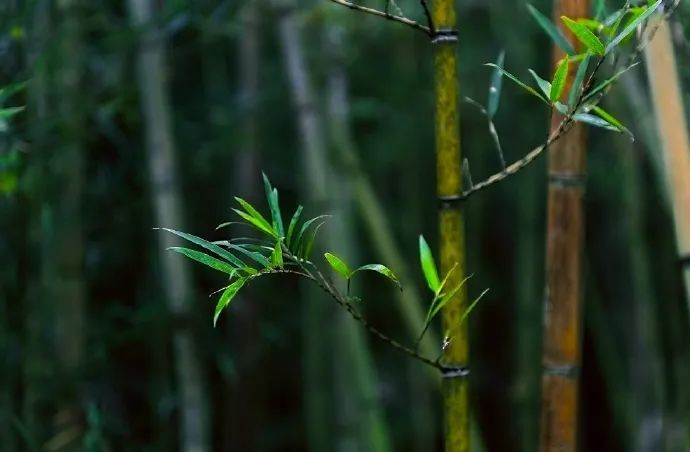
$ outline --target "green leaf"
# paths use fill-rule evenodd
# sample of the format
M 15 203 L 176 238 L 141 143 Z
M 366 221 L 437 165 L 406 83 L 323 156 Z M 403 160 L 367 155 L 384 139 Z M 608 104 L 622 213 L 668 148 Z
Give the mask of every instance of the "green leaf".
M 617 132 L 622 132 L 619 128 L 611 124 L 604 119 L 598 116 L 587 113 L 578 113 L 572 116 L 574 121 L 585 123 L 594 126 Z
M 568 73 L 569 65 L 569 59 L 567 54 L 558 64 L 554 74 L 553 79 L 551 83 L 551 90 L 549 96 L 551 102 L 555 102 L 559 100 L 563 91 Z
M 580 93 L 584 79 L 591 57 L 591 53 L 587 52 L 586 56 L 584 58 L 580 63 L 572 84 L 569 95 L 568 103 L 571 108 L 574 108 Z
M 284 264 L 283 260 L 282 243 L 282 238 L 276 242 L 276 243 L 271 256 L 271 265 L 276 268 L 282 268 Z
M 0 119 L 4 120 L 9 119 L 19 113 L 25 110 L 26 106 L 20 106 L 18 107 L 14 107 L 0 108 Z
M 168 250 L 177 252 L 191 259 L 201 263 L 221 272 L 231 275 L 237 272 L 237 268 L 232 266 L 225 262 L 201 252 L 183 247 L 169 247 Z
M 299 220 L 299 218 L 303 210 L 303 206 L 299 205 L 297 208 L 290 221 L 285 242 L 288 249 L 291 249 L 291 241 L 294 230 Z
M 250 203 L 239 197 L 235 197 L 235 199 L 245 210 L 248 215 L 247 216 L 241 214 L 239 215 L 249 221 L 262 231 L 276 238 L 280 238 L 277 233 L 263 216 L 263 215 L 254 208 Z M 233 209 L 239 214 L 240 211 Z
M 487 288 L 475 299 L 465 311 L 461 317 L 460 322 L 461 323 L 463 322 L 476 306 L 486 293 L 488 293 L 489 289 Z
M 636 29 L 638 25 L 648 18 L 652 14 L 653 14 L 662 2 L 664 0 L 658 0 L 647 8 L 643 13 L 639 14 L 634 20 L 627 24 L 621 32 L 607 44 L 605 51 L 607 53 L 617 46 L 622 40 Z
M 328 252 L 323 255 L 331 267 L 338 273 L 346 279 L 349 279 L 353 273 L 345 262 L 339 257 L 331 253 Z
M 419 235 L 419 246 L 421 267 L 427 283 L 432 292 L 437 293 L 438 288 L 440 287 L 440 283 L 438 274 L 432 253 L 423 235 Z
M 329 217 L 329 215 L 320 215 L 309 220 L 304 223 L 301 228 L 292 245 L 292 250 L 297 254 L 302 247 L 302 242 L 304 239 L 304 235 L 308 228 L 317 221 L 323 218 Z
M 575 21 L 585 26 L 593 32 L 596 33 L 604 29 L 604 25 L 598 21 L 593 19 L 585 18 L 580 18 Z
M 494 116 L 498 109 L 502 85 L 502 72 L 495 68 L 492 75 L 489 90 L 487 108 L 487 115 L 490 120 Z M 496 62 L 496 67 L 503 67 L 505 56 L 505 52 L 503 49 L 499 55 Z
M 251 225 L 261 232 L 262 232 L 274 238 L 278 238 L 270 226 L 266 225 L 249 214 L 245 212 L 238 209 L 231 209 Z
M 427 316 L 427 321 L 431 321 L 445 305 L 455 297 L 457 293 L 472 276 L 473 275 L 469 275 L 462 280 L 455 288 L 449 292 L 436 298 L 438 299 L 437 303 L 433 304 Z
M 552 87 L 551 88 L 551 83 L 543 79 L 539 76 L 531 69 L 528 70 L 528 71 L 536 81 L 538 86 L 547 98 L 549 97 Z
M 557 27 L 545 16 L 530 4 L 528 2 L 527 7 L 530 13 L 537 22 L 542 28 L 551 38 L 556 45 L 569 55 L 574 55 L 575 51 L 573 47 L 558 27 Z
M 302 252 L 300 255 L 303 259 L 308 259 L 312 251 L 315 240 L 319 229 L 326 221 L 322 221 L 315 226 L 305 242 L 303 243 Z
M 593 109 L 594 112 L 610 124 L 619 129 L 619 131 L 626 133 L 632 140 L 634 137 L 632 134 L 619 120 L 599 106 L 594 106 Z
M 612 83 L 616 81 L 621 76 L 626 72 L 634 67 L 640 63 L 636 62 L 629 66 L 619 71 L 611 77 L 603 82 L 599 85 L 587 93 L 586 97 L 584 98 L 583 103 L 587 102 L 590 99 L 595 95 L 607 87 Z
M 447 272 L 438 288 L 435 293 L 436 296 L 439 296 L 443 290 L 447 282 L 458 266 L 458 263 L 455 263 L 451 269 Z
M 565 16 L 560 16 L 565 25 L 573 32 L 580 42 L 581 42 L 590 50 L 595 54 L 604 56 L 605 52 L 605 48 L 604 46 L 597 36 L 584 25 L 577 22 Z
M 233 244 L 229 244 L 228 247 L 232 249 L 236 250 L 241 253 L 253 260 L 259 264 L 264 268 L 270 267 L 271 265 L 268 259 L 263 255 L 258 252 L 248 250 L 243 246 Z
M 353 273 L 353 274 L 360 271 L 372 271 L 377 272 L 387 277 L 397 285 L 400 290 L 402 290 L 402 286 L 396 275 L 387 267 L 381 264 L 369 264 L 358 267 Z
M 603 0 L 596 0 L 595 9 L 596 13 L 595 14 L 595 18 L 596 20 L 600 20 L 607 14 L 606 11 L 605 1 Z
M 213 321 L 214 328 L 215 327 L 218 319 L 223 310 L 229 305 L 232 300 L 243 286 L 246 282 L 246 278 L 239 278 L 234 282 L 227 287 L 221 296 L 216 306 Z
M 165 231 L 172 233 L 180 237 L 204 248 L 221 257 L 231 263 L 236 267 L 244 267 L 245 263 L 228 251 L 219 246 L 218 245 L 196 236 L 183 232 L 167 228 L 159 228 Z
M 262 172 L 262 174 L 267 201 L 271 212 L 273 230 L 277 232 L 280 237 L 284 237 L 285 233 L 279 205 L 278 194 L 278 190 L 272 187 L 268 178 L 265 173 Z
M 549 104 L 548 100 L 541 95 L 535 90 L 531 87 L 522 82 L 513 75 L 503 69 L 495 64 L 491 63 L 487 63 L 484 65 L 493 67 L 497 69 L 505 76 L 515 83 L 519 85 L 519 86 L 538 98 L 545 103 Z

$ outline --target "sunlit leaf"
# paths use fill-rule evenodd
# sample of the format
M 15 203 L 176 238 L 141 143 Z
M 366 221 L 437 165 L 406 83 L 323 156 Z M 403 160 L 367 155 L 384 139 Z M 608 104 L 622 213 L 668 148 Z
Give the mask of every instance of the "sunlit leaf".
M 582 84 L 591 58 L 591 55 L 588 51 L 584 58 L 579 64 L 578 69 L 572 83 L 568 99 L 568 103 L 572 109 L 576 103 L 582 88 Z
M 276 238 L 280 238 L 269 222 L 265 219 L 263 215 L 254 208 L 250 203 L 239 197 L 235 197 L 235 200 L 241 205 L 252 220 L 242 215 L 241 216 L 259 228 L 259 229 Z M 239 210 L 234 210 L 237 212 Z
M 284 264 L 283 260 L 282 243 L 282 239 L 277 241 L 271 255 L 271 266 L 278 268 L 282 268 Z
M 225 262 L 201 252 L 183 247 L 169 247 L 167 250 L 174 251 L 214 269 L 230 275 L 236 273 L 237 269 L 226 262 Z
M 442 292 L 447 282 L 454 272 L 458 266 L 458 263 L 455 263 L 451 269 L 447 272 L 438 288 L 435 293 L 436 296 L 440 295 Z
M 216 306 L 213 321 L 214 328 L 215 327 L 218 319 L 223 310 L 227 307 L 236 295 L 246 282 L 246 278 L 239 278 L 227 287 L 221 296 Z
M 551 83 L 551 89 L 549 94 L 549 98 L 551 102 L 555 102 L 559 100 L 564 89 L 569 67 L 569 60 L 567 54 L 558 64 L 556 69 L 554 73 L 553 79 Z
M 421 234 L 419 237 L 419 243 L 420 261 L 422 270 L 427 283 L 432 292 L 437 293 L 438 288 L 440 287 L 440 283 L 438 274 L 432 253 L 426 241 Z
M 575 50 L 571 45 L 558 27 L 554 24 L 545 16 L 530 4 L 528 2 L 527 7 L 530 13 L 537 22 L 542 28 L 551 38 L 556 45 L 569 55 L 575 55 Z
M 304 223 L 292 244 L 291 249 L 297 253 L 302 247 L 305 233 L 310 226 L 319 220 L 329 217 L 329 215 L 321 215 L 304 222 Z
M 301 251 L 300 256 L 305 259 L 308 259 L 311 254 L 315 241 L 318 231 L 325 222 L 326 221 L 322 221 L 317 224 L 304 242 Z
M 605 47 L 604 46 L 597 36 L 584 25 L 577 22 L 565 16 L 561 16 L 561 18 L 564 23 L 575 35 L 579 41 L 595 54 L 600 55 L 604 55 L 605 51 Z
M 204 248 L 223 258 L 237 267 L 241 267 L 245 266 L 244 262 L 228 251 L 218 245 L 201 238 L 188 233 L 183 232 L 167 228 L 159 228 L 165 231 L 172 233 L 180 237 Z
M 396 275 L 387 267 L 381 264 L 369 264 L 358 267 L 353 273 L 353 274 L 360 271 L 372 271 L 377 272 L 387 277 L 397 285 L 400 290 L 402 290 L 402 286 Z
M 494 116 L 498 109 L 502 85 L 502 75 L 501 71 L 495 68 L 492 75 L 489 90 L 487 108 L 487 115 L 490 120 Z M 496 62 L 496 67 L 503 67 L 505 56 L 505 51 L 502 50 L 499 55 Z
M 278 238 L 272 228 L 267 224 L 261 221 L 249 214 L 245 212 L 238 209 L 231 209 L 241 217 L 246 220 L 249 224 L 253 226 L 258 230 L 272 237 Z
M 637 16 L 634 20 L 627 24 L 621 32 L 607 44 L 605 51 L 607 53 L 617 46 L 622 40 L 636 29 L 638 25 L 648 18 L 652 14 L 653 14 L 662 2 L 664 0 L 658 0 L 650 6 L 642 13 Z
M 285 233 L 279 205 L 279 198 L 277 189 L 273 188 L 272 187 L 268 178 L 265 173 L 262 172 L 262 174 L 266 196 L 271 214 L 273 231 L 274 229 L 280 237 L 284 237 Z
M 531 87 L 527 85 L 505 70 L 495 64 L 491 63 L 487 63 L 484 65 L 493 67 L 497 69 L 505 76 L 515 83 L 519 85 L 519 86 L 538 98 L 545 103 L 549 104 L 548 100 Z
M 339 257 L 331 253 L 328 252 L 323 255 L 331 267 L 338 273 L 346 279 L 349 279 L 353 273 L 345 262 Z
M 428 314 L 428 321 L 431 321 L 445 305 L 449 302 L 454 299 L 458 292 L 471 277 L 473 275 L 468 275 L 470 276 L 465 277 L 461 282 L 450 291 L 440 296 L 437 301 Z
M 605 120 L 610 124 L 617 128 L 622 132 L 626 133 L 630 138 L 632 140 L 634 140 L 634 136 L 619 120 L 599 106 L 594 106 L 593 111 L 599 116 Z
M 547 98 L 549 97 L 551 90 L 551 83 L 547 81 L 542 78 L 531 69 L 528 69 L 529 73 L 530 73 L 537 83 L 538 86 Z

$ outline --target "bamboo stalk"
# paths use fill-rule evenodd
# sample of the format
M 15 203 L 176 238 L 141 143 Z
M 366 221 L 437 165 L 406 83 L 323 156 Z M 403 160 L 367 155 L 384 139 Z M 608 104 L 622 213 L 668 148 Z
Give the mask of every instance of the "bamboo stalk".
M 434 48 L 435 140 L 436 155 L 437 195 L 441 198 L 460 195 L 462 191 L 461 161 L 458 106 L 459 92 L 457 66 L 457 37 L 455 33 L 456 17 L 454 2 L 450 0 L 439 0 L 434 2 L 431 14 L 434 34 L 432 41 Z M 461 323 L 460 319 L 467 303 L 466 292 L 464 286 L 443 310 L 442 317 L 443 331 L 454 331 L 452 339 L 444 350 L 443 359 L 446 365 L 459 369 L 444 376 L 444 427 L 445 447 L 447 452 L 466 452 L 470 450 L 468 383 L 468 361 L 469 355 L 467 323 Z M 459 204 L 442 203 L 439 216 L 440 260 L 441 273 L 445 274 L 457 264 L 457 268 L 448 280 L 449 288 L 457 285 L 465 276 L 465 245 L 463 213 Z
M 687 303 L 690 308 L 690 155 L 690 140 L 688 136 L 688 126 L 683 105 L 683 98 L 679 80 L 669 24 L 659 15 L 649 20 L 649 30 L 658 26 L 654 35 L 644 51 L 648 77 L 650 86 L 665 170 L 671 200 L 676 236 L 677 251 L 681 263 Z
M 582 255 L 583 251 L 584 224 L 585 146 L 585 133 L 581 124 L 575 124 L 571 130 L 551 147 L 549 154 L 548 171 L 549 177 L 547 201 L 546 270 L 546 287 L 544 319 L 541 432 L 540 444 L 543 452 L 565 452 L 577 450 L 578 387 L 581 356 Z M 553 18 L 572 44 L 578 45 L 574 35 L 562 24 L 560 17 L 564 15 L 573 19 L 587 17 L 590 3 L 586 0 L 555 0 Z M 568 92 L 578 65 L 571 65 L 564 92 Z M 551 125 L 552 132 L 562 120 L 558 114 L 553 113 Z M 558 47 L 554 46 L 554 64 L 565 55 Z
M 165 53 L 164 38 L 160 29 L 153 25 L 156 8 L 152 0 L 129 0 L 131 21 L 142 33 L 137 54 L 138 79 L 146 137 L 146 146 L 151 196 L 157 225 L 179 227 L 182 223 L 183 212 L 178 187 L 175 157 L 175 149 L 172 130 L 165 72 Z M 179 421 L 179 439 L 181 452 L 203 452 L 209 449 L 206 413 L 206 407 L 201 360 L 197 354 L 195 341 L 191 329 L 187 326 L 176 328 L 172 336 L 172 342 L 180 408 Z M 161 284 L 171 315 L 181 319 L 189 314 L 189 306 L 193 296 L 191 278 L 188 267 L 180 256 L 167 252 L 167 248 L 175 244 L 174 239 L 168 235 L 161 235 L 158 252 L 161 265 Z

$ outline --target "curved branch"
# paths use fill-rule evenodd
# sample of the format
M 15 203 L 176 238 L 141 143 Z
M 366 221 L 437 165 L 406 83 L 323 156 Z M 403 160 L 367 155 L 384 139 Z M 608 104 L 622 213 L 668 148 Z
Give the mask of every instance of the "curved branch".
M 406 17 L 390 14 L 376 9 L 363 6 L 344 0 L 329 0 L 332 2 L 345 7 L 368 14 L 373 15 L 404 24 L 410 27 L 423 32 L 429 36 L 433 36 L 434 33 L 430 27 L 421 24 Z

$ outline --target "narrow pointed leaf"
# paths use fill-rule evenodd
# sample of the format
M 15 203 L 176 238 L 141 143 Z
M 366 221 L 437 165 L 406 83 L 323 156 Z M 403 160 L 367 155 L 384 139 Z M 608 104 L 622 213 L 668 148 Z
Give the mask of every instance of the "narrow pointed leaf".
M 597 94 L 614 82 L 621 76 L 626 72 L 636 66 L 639 62 L 636 62 L 619 71 L 611 77 L 603 82 L 587 93 L 586 97 L 584 98 L 583 103 L 590 99 Z
M 605 51 L 607 53 L 617 46 L 622 40 L 636 29 L 638 25 L 648 18 L 652 14 L 653 14 L 662 2 L 664 0 L 658 0 L 650 6 L 642 13 L 631 22 L 627 24 L 621 32 L 607 44 Z
M 306 241 L 304 241 L 302 249 L 300 256 L 304 259 L 308 259 L 311 254 L 315 241 L 318 231 L 325 222 L 326 221 L 322 221 L 315 226 L 312 231 L 310 235 L 308 235 Z
M 360 271 L 372 271 L 377 272 L 387 277 L 397 285 L 400 290 L 402 290 L 402 286 L 396 275 L 387 267 L 381 264 L 369 264 L 358 267 L 353 273 L 353 274 Z
M 542 78 L 531 69 L 528 69 L 529 73 L 530 73 L 537 83 L 538 86 L 547 98 L 550 96 L 551 88 L 552 90 L 551 83 L 547 81 Z
M 291 245 L 291 250 L 297 253 L 300 249 L 302 247 L 302 243 L 304 239 L 304 235 L 308 228 L 317 221 L 321 219 L 329 217 L 329 215 L 320 215 L 309 220 L 305 222 L 300 229 L 299 233 L 296 235 L 294 240 Z
M 273 250 L 271 257 L 271 263 L 273 267 L 278 268 L 282 268 L 284 264 L 283 258 L 282 247 L 282 239 L 277 241 Z
M 246 282 L 245 278 L 238 279 L 227 287 L 221 296 L 216 306 L 213 321 L 214 328 L 216 326 L 218 318 L 222 312 L 230 303 L 236 295 Z
M 221 272 L 231 275 L 235 273 L 237 269 L 226 262 L 225 262 L 201 252 L 183 247 L 169 247 L 167 249 L 181 254 L 189 258 Z
M 574 107 L 580 94 L 582 88 L 582 84 L 591 58 L 591 53 L 587 52 L 583 60 L 580 62 L 570 90 L 568 101 L 569 106 L 572 108 Z
M 605 47 L 604 46 L 597 36 L 584 25 L 577 22 L 565 16 L 561 16 L 561 18 L 564 23 L 575 35 L 579 41 L 595 54 L 600 55 L 604 55 L 605 51 Z
M 323 255 L 331 267 L 338 273 L 346 279 L 349 279 L 353 273 L 345 262 L 339 257 L 331 253 L 328 252 Z
M 301 214 L 304 206 L 299 205 L 297 208 L 290 221 L 286 237 L 286 246 L 291 250 L 291 241 L 293 234 L 295 228 L 298 223 Z
M 235 200 L 243 207 L 246 212 L 254 221 L 250 221 L 257 226 L 261 225 L 260 229 L 266 231 L 270 231 L 269 234 L 279 239 L 277 232 L 273 228 L 269 222 L 265 219 L 263 215 L 254 208 L 250 203 L 239 197 L 235 197 Z M 247 219 L 244 215 L 243 218 Z
M 160 228 L 160 229 L 174 234 L 182 238 L 206 249 L 221 257 L 237 267 L 241 267 L 245 266 L 244 262 L 228 251 L 218 245 L 201 238 L 188 233 L 183 232 L 167 228 Z
M 558 27 L 554 24 L 545 16 L 530 4 L 528 2 L 527 7 L 532 16 L 542 28 L 551 38 L 556 45 L 569 55 L 574 55 L 575 51 L 573 47 L 566 38 Z
M 440 283 L 438 274 L 432 253 L 426 241 L 421 234 L 419 237 L 419 246 L 421 267 L 427 283 L 432 292 L 437 293 Z
M 284 228 L 280 210 L 278 193 L 277 189 L 272 187 L 268 178 L 265 173 L 262 173 L 266 197 L 272 217 L 272 228 L 278 233 L 279 237 L 284 237 Z
M 489 290 L 487 287 L 476 299 L 475 297 L 475 299 L 465 311 L 461 317 L 460 322 L 461 323 L 466 319 L 479 302 Z
M 497 69 L 505 76 L 522 88 L 542 101 L 548 104 L 548 100 L 531 87 L 527 85 L 518 79 L 513 75 L 502 68 L 492 63 L 487 63 L 484 65 L 493 67 Z
M 554 73 L 553 79 L 551 83 L 551 88 L 549 96 L 550 102 L 555 102 L 559 100 L 564 89 L 569 67 L 569 59 L 567 54 L 559 63 Z
M 18 106 L 20 107 L 14 107 L 0 108 L 0 119 L 4 119 L 2 120 L 8 119 L 23 111 L 27 107 L 23 106 Z
M 630 138 L 632 140 L 634 140 L 634 136 L 619 120 L 599 106 L 594 106 L 593 111 L 599 116 L 605 120 L 610 124 L 617 128 L 622 132 L 626 133 Z
M 606 121 L 606 120 L 598 116 L 588 113 L 578 113 L 573 116 L 573 120 L 597 127 L 603 128 L 609 130 L 617 132 L 622 132 L 620 129 Z
M 447 282 L 450 277 L 454 272 L 459 264 L 455 263 L 451 269 L 447 272 L 445 276 L 435 293 L 436 296 L 439 296 L 442 292 Z
M 494 116 L 498 109 L 502 85 L 502 73 L 496 68 L 494 68 L 489 89 L 487 108 L 487 115 L 490 120 Z M 505 52 L 503 49 L 499 55 L 496 62 L 496 67 L 503 67 L 505 56 Z
M 241 253 L 253 260 L 259 264 L 264 268 L 270 267 L 270 262 L 265 256 L 258 252 L 248 250 L 248 249 L 243 246 L 235 245 L 236 244 L 231 244 L 228 246 L 232 249 L 236 250 Z
M 444 306 L 455 297 L 458 292 L 470 278 L 473 275 L 469 275 L 462 280 L 455 288 L 449 292 L 443 295 L 438 298 L 438 302 L 433 307 L 430 314 L 429 320 L 433 319 Z

